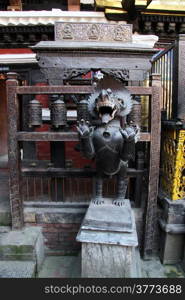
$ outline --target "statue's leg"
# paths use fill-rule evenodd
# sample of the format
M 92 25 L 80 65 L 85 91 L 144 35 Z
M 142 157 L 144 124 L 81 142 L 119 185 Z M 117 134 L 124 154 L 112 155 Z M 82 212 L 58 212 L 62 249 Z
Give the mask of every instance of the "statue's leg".
M 124 204 L 124 200 L 126 196 L 126 193 L 128 185 L 128 179 L 126 175 L 127 171 L 127 168 L 123 165 L 120 170 L 117 176 L 117 196 L 115 200 L 113 200 L 113 204 L 120 206 L 122 206 Z
M 125 199 L 126 195 L 127 188 L 128 184 L 128 178 L 120 176 L 118 176 L 118 182 L 117 197 L 119 199 Z
M 102 198 L 103 182 L 103 178 L 102 174 L 98 173 L 96 178 L 95 181 L 96 179 L 95 184 L 95 198 L 93 198 L 93 203 L 99 205 L 103 203 L 104 203 L 103 196 Z

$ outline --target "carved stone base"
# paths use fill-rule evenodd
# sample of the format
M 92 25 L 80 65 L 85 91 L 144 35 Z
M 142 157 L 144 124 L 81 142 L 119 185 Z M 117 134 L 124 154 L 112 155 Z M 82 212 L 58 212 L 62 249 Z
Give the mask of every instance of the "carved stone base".
M 140 259 L 136 248 L 138 244 L 137 236 L 134 217 L 129 200 L 125 200 L 125 205 L 118 207 L 112 204 L 112 199 L 105 198 L 103 204 L 99 206 L 91 203 L 89 207 L 77 237 L 77 241 L 82 242 L 82 277 L 87 278 L 124 278 L 139 277 L 141 276 L 139 260 Z

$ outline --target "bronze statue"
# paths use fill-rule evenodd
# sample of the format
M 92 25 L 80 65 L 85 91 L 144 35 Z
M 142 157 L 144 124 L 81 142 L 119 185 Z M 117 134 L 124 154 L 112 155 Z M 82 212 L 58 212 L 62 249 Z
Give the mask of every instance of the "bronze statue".
M 100 121 L 99 125 L 92 127 L 88 121 L 82 120 L 78 123 L 77 129 L 80 135 L 81 147 L 83 153 L 85 157 L 90 159 L 95 158 L 96 162 L 97 173 L 96 180 L 95 197 L 92 201 L 96 204 L 104 203 L 102 195 L 103 176 L 106 175 L 110 176 L 117 175 L 118 180 L 117 189 L 117 197 L 113 200 L 113 204 L 121 206 L 124 202 L 128 183 L 127 172 L 128 162 L 130 159 L 134 159 L 135 153 L 135 145 L 139 132 L 138 126 L 131 123 L 125 125 L 123 129 L 120 125 L 120 116 L 126 116 L 131 111 L 132 105 L 132 100 L 128 91 L 124 87 L 122 92 L 113 93 L 109 87 L 108 89 L 102 89 L 98 95 L 96 93 L 91 95 L 88 102 L 89 103 L 88 108 L 90 114 L 96 119 Z

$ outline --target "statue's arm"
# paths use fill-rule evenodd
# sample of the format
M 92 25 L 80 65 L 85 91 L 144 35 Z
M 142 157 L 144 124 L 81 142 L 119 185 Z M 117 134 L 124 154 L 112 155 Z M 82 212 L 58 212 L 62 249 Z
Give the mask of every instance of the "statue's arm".
M 130 159 L 134 161 L 135 159 L 135 144 L 137 141 L 139 137 L 139 127 L 137 126 L 135 126 L 131 125 L 133 126 L 128 126 L 124 129 L 121 128 L 120 131 L 124 140 L 123 147 L 121 153 L 121 159 L 125 161 L 129 161 Z
M 89 123 L 84 121 L 85 120 L 82 120 L 78 123 L 77 130 L 79 134 L 81 146 L 81 150 L 83 154 L 86 158 L 90 159 L 94 158 L 95 154 L 95 151 L 93 143 L 93 138 L 92 140 L 93 134 L 93 128 L 91 127 L 89 127 Z

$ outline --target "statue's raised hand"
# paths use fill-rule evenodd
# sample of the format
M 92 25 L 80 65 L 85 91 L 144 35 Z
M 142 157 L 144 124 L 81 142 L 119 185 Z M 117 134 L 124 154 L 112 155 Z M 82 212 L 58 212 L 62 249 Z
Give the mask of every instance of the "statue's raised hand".
M 86 138 L 90 136 L 93 131 L 93 128 L 91 127 L 89 127 L 89 122 L 82 119 L 81 119 L 80 123 L 78 120 L 77 125 L 77 127 L 76 125 L 77 130 L 79 133 L 81 138 Z
M 139 134 L 140 132 L 139 130 L 139 126 L 137 125 L 133 125 L 131 121 L 130 124 L 125 127 L 125 129 L 122 129 L 121 127 L 120 131 L 122 135 L 125 140 L 130 141 L 135 140 L 136 143 L 139 138 Z

